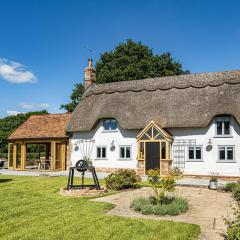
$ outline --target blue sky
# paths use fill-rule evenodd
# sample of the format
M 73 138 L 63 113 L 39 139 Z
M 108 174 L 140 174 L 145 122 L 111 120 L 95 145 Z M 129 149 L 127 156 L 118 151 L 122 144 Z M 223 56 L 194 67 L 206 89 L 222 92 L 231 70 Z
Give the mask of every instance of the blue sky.
M 240 68 L 240 1 L 236 0 L 203 0 L 199 1 L 181 0 L 158 1 L 154 0 L 121 0 L 109 1 L 51 0 L 0 0 L 0 117 L 16 112 L 24 112 L 45 108 L 52 113 L 59 112 L 59 105 L 68 101 L 74 83 L 83 81 L 83 70 L 87 63 L 88 57 L 92 57 L 94 62 L 100 57 L 100 53 L 113 49 L 118 43 L 130 38 L 137 41 L 141 41 L 152 48 L 155 54 L 170 51 L 174 57 L 183 63 L 184 68 L 194 72 L 222 71 Z M 87 51 L 86 46 L 94 50 L 92 52 Z

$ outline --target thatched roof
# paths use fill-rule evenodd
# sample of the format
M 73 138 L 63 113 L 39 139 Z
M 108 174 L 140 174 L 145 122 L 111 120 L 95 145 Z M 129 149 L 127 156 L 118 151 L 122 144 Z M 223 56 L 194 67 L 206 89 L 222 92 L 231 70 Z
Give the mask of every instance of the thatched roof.
M 68 138 L 68 137 L 65 132 L 67 125 L 68 122 L 70 118 L 71 114 L 67 113 L 63 114 L 55 114 L 37 115 L 33 115 L 28 118 L 23 124 L 12 133 L 8 139 L 9 140 L 18 140 L 23 139 L 21 140 L 34 139 L 41 139 L 62 138 Z
M 240 124 L 240 71 L 228 71 L 224 72 L 218 72 L 198 74 L 194 74 L 138 80 L 95 85 L 88 88 L 79 104 L 73 113 L 67 129 L 68 132 L 79 131 L 90 131 L 100 118 L 116 118 L 120 125 L 125 129 L 143 129 L 147 123 L 153 120 L 159 124 L 162 128 L 173 127 L 203 127 L 207 126 L 214 116 L 224 114 L 232 114 Z

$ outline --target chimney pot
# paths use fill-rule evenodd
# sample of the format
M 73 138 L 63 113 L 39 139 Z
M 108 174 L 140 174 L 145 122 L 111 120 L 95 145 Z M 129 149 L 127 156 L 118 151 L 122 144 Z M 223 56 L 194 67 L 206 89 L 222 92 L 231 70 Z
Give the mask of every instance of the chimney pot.
M 92 59 L 90 57 L 88 60 L 88 68 L 92 68 Z

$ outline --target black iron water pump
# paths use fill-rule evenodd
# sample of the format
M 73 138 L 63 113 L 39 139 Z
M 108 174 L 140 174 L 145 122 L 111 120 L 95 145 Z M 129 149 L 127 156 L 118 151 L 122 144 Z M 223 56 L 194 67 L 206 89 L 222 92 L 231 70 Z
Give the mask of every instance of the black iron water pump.
M 100 190 L 100 185 L 96 174 L 95 167 L 91 166 L 89 166 L 88 162 L 85 160 L 78 160 L 75 166 L 76 167 L 70 167 L 69 169 L 69 173 L 67 186 L 67 190 L 74 189 L 80 189 L 91 188 L 91 187 L 97 190 Z M 82 173 L 82 180 L 80 185 L 74 185 L 74 172 L 75 168 L 78 172 Z M 94 179 L 94 184 L 90 185 L 88 184 L 87 186 L 84 182 L 85 178 L 85 172 L 88 171 L 92 173 L 93 181 Z

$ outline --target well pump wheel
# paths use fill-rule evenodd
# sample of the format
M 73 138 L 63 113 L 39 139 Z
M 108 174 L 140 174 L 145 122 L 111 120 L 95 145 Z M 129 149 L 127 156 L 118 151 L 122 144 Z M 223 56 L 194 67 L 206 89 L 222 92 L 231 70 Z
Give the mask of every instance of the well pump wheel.
M 84 160 L 81 160 L 77 161 L 77 162 L 75 166 L 77 171 L 81 172 L 85 172 L 88 168 L 88 163 Z

